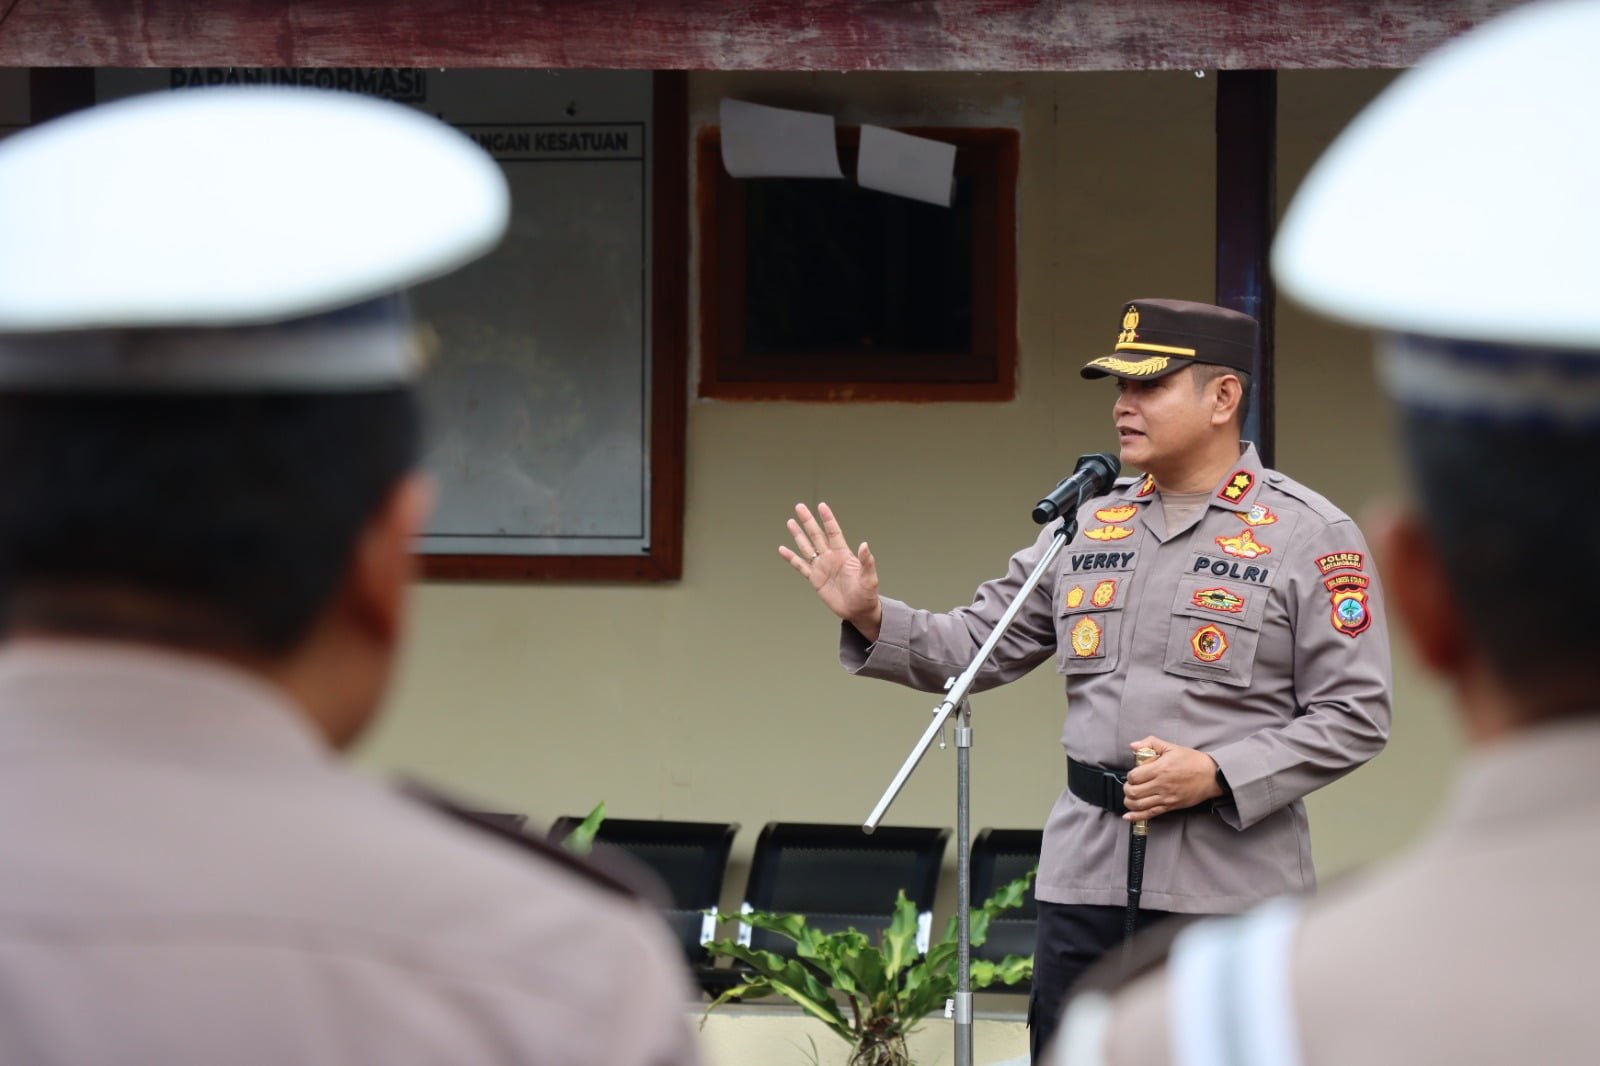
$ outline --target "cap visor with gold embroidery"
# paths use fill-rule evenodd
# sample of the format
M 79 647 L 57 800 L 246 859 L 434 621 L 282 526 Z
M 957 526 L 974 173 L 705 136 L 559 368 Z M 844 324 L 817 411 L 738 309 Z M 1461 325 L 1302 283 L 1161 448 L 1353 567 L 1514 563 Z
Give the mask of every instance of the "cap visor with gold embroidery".
M 1151 380 L 1163 377 L 1193 364 L 1194 357 L 1151 353 L 1142 355 L 1132 352 L 1110 354 L 1093 360 L 1080 369 L 1082 378 L 1091 379 L 1109 376 L 1133 380 Z
M 1258 323 L 1248 315 L 1214 305 L 1170 299 L 1139 299 L 1125 303 L 1112 353 L 1090 361 L 1079 371 L 1084 378 L 1111 376 L 1129 380 L 1153 380 L 1172 374 L 1196 362 L 1227 366 L 1246 373 L 1252 369 L 1259 336 Z

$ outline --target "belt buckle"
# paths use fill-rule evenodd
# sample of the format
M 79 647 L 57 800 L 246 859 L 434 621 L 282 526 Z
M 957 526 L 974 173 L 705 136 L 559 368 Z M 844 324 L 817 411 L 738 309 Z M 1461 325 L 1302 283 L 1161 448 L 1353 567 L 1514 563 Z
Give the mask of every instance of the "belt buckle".
M 1113 813 L 1126 810 L 1123 791 L 1126 781 L 1126 776 L 1115 771 L 1101 768 L 1105 802 L 1104 807 Z

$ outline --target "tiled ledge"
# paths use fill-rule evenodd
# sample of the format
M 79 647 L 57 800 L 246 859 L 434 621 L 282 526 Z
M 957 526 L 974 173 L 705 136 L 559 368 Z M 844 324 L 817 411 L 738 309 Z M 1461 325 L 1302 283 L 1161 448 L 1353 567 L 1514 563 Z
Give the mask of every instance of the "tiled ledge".
M 740 1004 L 721 1007 L 711 1014 L 699 1032 L 704 1066 L 807 1066 L 812 1063 L 814 1044 L 817 1066 L 846 1066 L 850 1047 L 819 1021 L 805 1016 L 798 1009 L 775 1004 Z M 980 1011 L 974 1022 L 974 1063 L 978 1066 L 1026 1066 L 1028 1057 L 1028 1035 L 1021 1012 L 989 1014 Z M 915 1066 L 950 1066 L 953 1062 L 953 1022 L 937 1017 L 925 1020 L 910 1037 L 909 1046 Z M 698 1025 L 701 1017 L 697 1011 L 690 1016 L 691 1025 Z

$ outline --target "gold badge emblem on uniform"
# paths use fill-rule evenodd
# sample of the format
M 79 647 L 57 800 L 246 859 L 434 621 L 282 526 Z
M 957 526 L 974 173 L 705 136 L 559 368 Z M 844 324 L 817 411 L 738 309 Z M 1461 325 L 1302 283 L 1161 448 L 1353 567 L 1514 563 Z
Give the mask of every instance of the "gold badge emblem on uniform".
M 1090 599 L 1093 606 L 1103 608 L 1111 604 L 1115 597 L 1117 583 L 1115 579 L 1107 579 L 1099 582 L 1095 587 Z
M 1367 599 L 1371 578 L 1358 574 L 1338 574 L 1325 580 L 1324 584 L 1331 595 L 1331 621 L 1336 631 L 1353 638 L 1368 629 L 1371 623 L 1371 614 Z
M 1246 512 L 1237 512 L 1239 519 L 1249 526 L 1256 527 L 1274 524 L 1278 520 L 1276 514 L 1264 505 L 1258 503 Z
M 1134 529 L 1128 527 L 1116 525 L 1107 525 L 1087 530 L 1083 534 L 1090 539 L 1098 541 L 1114 541 L 1121 540 L 1133 535 Z
M 1082 586 L 1074 585 L 1067 593 L 1065 597 L 1065 607 L 1068 609 L 1075 609 L 1083 603 L 1085 595 L 1085 591 Z
M 1254 483 L 1254 477 L 1246 470 L 1238 470 L 1230 477 L 1218 494 L 1221 498 L 1229 502 L 1238 502 L 1249 492 Z
M 1079 657 L 1090 657 L 1096 655 L 1100 647 L 1102 632 L 1101 626 L 1094 618 L 1085 616 L 1071 628 L 1070 637 L 1074 654 Z
M 1203 662 L 1212 663 L 1222 659 L 1228 648 L 1228 642 L 1224 633 L 1216 625 L 1208 624 L 1197 630 L 1191 639 L 1191 647 L 1196 658 Z
M 1097 510 L 1094 516 L 1100 521 L 1106 523 L 1118 523 L 1127 521 L 1138 513 L 1138 507 L 1133 505 L 1119 505 Z
M 1223 552 L 1229 555 L 1248 560 L 1271 554 L 1272 548 L 1255 540 L 1253 531 L 1247 528 L 1240 535 L 1232 537 L 1222 536 L 1215 537 L 1215 542 Z
M 1136 331 L 1140 320 L 1140 316 L 1137 306 L 1130 304 L 1125 311 L 1122 322 L 1122 330 L 1119 334 L 1117 344 L 1129 343 L 1136 340 L 1138 336 Z
M 1219 586 L 1195 592 L 1191 602 L 1196 606 L 1209 610 L 1236 614 L 1242 612 L 1246 601 L 1239 596 Z
M 1143 498 L 1147 497 L 1153 493 L 1155 489 L 1155 485 L 1153 475 L 1146 474 L 1136 494 L 1136 498 Z

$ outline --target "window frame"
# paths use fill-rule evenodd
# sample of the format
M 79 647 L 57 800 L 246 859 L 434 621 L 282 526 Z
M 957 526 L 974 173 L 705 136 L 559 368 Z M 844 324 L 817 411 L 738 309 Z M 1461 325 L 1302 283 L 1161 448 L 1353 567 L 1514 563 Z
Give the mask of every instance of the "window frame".
M 709 399 L 838 402 L 905 401 L 1006 401 L 1014 399 L 1017 355 L 1016 216 L 1019 132 L 1008 127 L 907 128 L 900 131 L 957 145 L 955 175 L 972 178 L 974 237 L 972 247 L 973 339 L 966 353 L 886 353 L 872 356 L 872 366 L 863 373 L 859 352 L 821 351 L 758 356 L 744 350 L 745 290 L 745 201 L 741 180 L 730 177 L 721 163 L 720 127 L 702 129 L 696 146 L 700 365 L 698 396 Z M 842 160 L 849 172 L 859 140 L 859 127 L 842 127 L 837 131 Z

